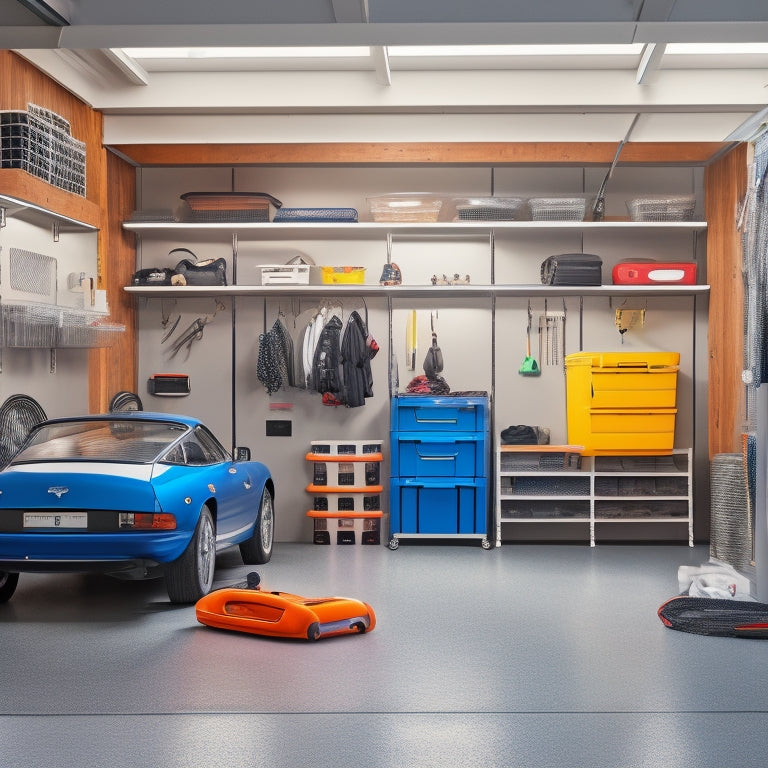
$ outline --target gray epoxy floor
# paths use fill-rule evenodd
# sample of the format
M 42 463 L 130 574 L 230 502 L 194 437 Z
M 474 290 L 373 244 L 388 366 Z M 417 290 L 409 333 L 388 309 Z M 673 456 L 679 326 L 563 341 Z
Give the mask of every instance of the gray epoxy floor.
M 22 575 L 16 596 L 0 609 L 3 661 L 0 673 L 0 758 L 3 768 L 137 768 L 297 766 L 496 766 L 510 768 L 620 766 L 765 766 L 768 735 L 768 641 L 705 637 L 667 630 L 656 617 L 657 606 L 677 592 L 677 567 L 705 563 L 709 548 L 677 546 L 506 545 L 486 552 L 477 544 L 443 545 L 402 544 L 394 553 L 385 547 L 278 544 L 271 563 L 259 568 L 265 587 L 315 596 L 341 594 L 367 600 L 377 612 L 377 628 L 369 634 L 309 642 L 272 639 L 210 629 L 196 622 L 194 608 L 169 605 L 162 582 L 120 582 L 92 575 Z M 238 582 L 249 570 L 234 551 L 221 556 L 216 586 Z

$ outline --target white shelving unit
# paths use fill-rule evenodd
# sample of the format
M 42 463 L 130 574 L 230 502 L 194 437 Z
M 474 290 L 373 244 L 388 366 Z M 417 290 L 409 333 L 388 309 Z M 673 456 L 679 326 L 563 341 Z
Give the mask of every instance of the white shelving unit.
M 692 449 L 676 449 L 671 454 L 654 456 L 626 455 L 598 456 L 580 456 L 580 446 L 556 445 L 502 445 L 497 448 L 496 477 L 496 528 L 497 546 L 501 543 L 502 528 L 505 523 L 526 524 L 567 524 L 582 525 L 592 547 L 606 528 L 623 524 L 666 524 L 687 527 L 689 547 L 693 544 Z
M 569 338 L 572 348 L 583 331 L 588 338 L 597 337 L 588 317 L 599 306 L 603 312 L 633 299 L 636 306 L 651 299 L 666 312 L 679 296 L 694 316 L 697 297 L 707 298 L 709 285 L 611 285 L 610 265 L 626 248 L 628 255 L 659 255 L 660 259 L 696 260 L 701 264 L 700 236 L 706 236 L 706 221 L 642 222 L 609 219 L 604 221 L 479 221 L 315 223 L 152 221 L 125 221 L 122 228 L 136 235 L 141 267 L 157 266 L 170 245 L 196 243 L 205 257 L 227 255 L 231 285 L 216 287 L 188 286 L 128 286 L 124 290 L 157 310 L 151 299 L 195 299 L 231 297 L 240 317 L 250 317 L 252 324 L 265 325 L 267 313 L 296 299 L 298 308 L 332 297 L 351 307 L 361 297 L 378 313 L 377 337 L 390 339 L 390 366 L 405 329 L 404 314 L 412 309 L 425 313 L 437 308 L 449 310 L 440 318 L 441 342 L 448 359 L 458 366 L 468 352 L 455 335 L 455 327 L 467 321 L 481 344 L 472 359 L 481 360 L 474 380 L 461 371 L 473 384 L 456 384 L 463 377 L 455 373 L 450 382 L 454 389 L 490 391 L 493 431 L 524 416 L 516 411 L 532 392 L 523 390 L 506 355 L 518 356 L 518 326 L 527 300 L 537 302 L 534 309 L 541 314 L 547 300 L 557 310 L 569 300 Z M 543 522 L 581 526 L 590 543 L 619 522 L 607 516 L 611 499 L 595 496 L 596 478 L 593 461 L 586 458 L 580 470 L 557 473 L 556 479 L 568 487 L 559 489 L 550 501 L 558 500 L 563 513 L 545 518 Z M 260 285 L 254 264 L 293 249 L 303 249 L 320 264 L 358 264 L 366 268 L 365 284 Z M 551 286 L 537 282 L 540 262 L 550 253 L 582 250 L 600 253 L 606 251 L 602 286 Z M 538 402 L 556 402 L 559 384 L 551 367 L 537 382 Z M 403 285 L 382 286 L 377 283 L 384 260 L 396 261 L 403 270 Z M 472 273 L 471 284 L 432 285 L 428 276 L 437 271 Z M 496 518 L 496 542 L 501 543 L 502 503 L 509 500 L 499 476 L 491 506 Z M 260 427 L 260 419 L 269 417 L 262 407 L 244 419 L 251 429 Z M 529 418 L 550 419 L 557 430 L 562 415 L 556 409 L 550 414 L 531 414 Z M 542 472 L 518 476 L 538 481 L 546 480 L 553 473 Z M 690 490 L 686 517 L 692 542 Z M 542 509 L 541 496 L 527 500 Z M 401 380 L 408 376 L 401 359 Z M 494 488 L 493 469 L 486 482 Z M 493 520 L 487 535 L 493 541 Z
M 219 239 L 231 237 L 235 254 L 239 240 L 287 241 L 313 239 L 349 240 L 358 239 L 386 241 L 389 236 L 414 236 L 430 238 L 473 236 L 488 237 L 490 243 L 497 234 L 520 232 L 587 232 L 591 231 L 639 233 L 652 231 L 705 232 L 707 222 L 646 222 L 614 221 L 592 222 L 550 221 L 390 223 L 370 222 L 346 223 L 278 223 L 264 222 L 242 223 L 206 222 L 129 222 L 122 223 L 125 230 L 152 236 L 204 236 Z M 709 285 L 643 285 L 559 286 L 502 283 L 447 286 L 433 285 L 382 286 L 369 283 L 349 285 L 233 285 L 217 287 L 171 286 L 128 286 L 126 291 L 135 295 L 161 298 L 198 297 L 221 295 L 277 296 L 281 295 L 314 296 L 323 294 L 415 298 L 451 297 L 455 298 L 549 296 L 689 296 L 708 293 Z

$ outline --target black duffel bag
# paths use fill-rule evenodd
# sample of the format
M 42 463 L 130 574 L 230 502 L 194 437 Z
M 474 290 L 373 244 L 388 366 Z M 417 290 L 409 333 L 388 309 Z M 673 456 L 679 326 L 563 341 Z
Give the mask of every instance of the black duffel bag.
M 175 275 L 172 281 L 173 285 L 207 286 L 227 286 L 226 274 L 227 264 L 225 258 L 210 259 L 203 261 L 198 261 L 194 253 L 187 248 L 178 248 L 171 251 L 170 254 L 182 252 L 188 253 L 194 260 L 187 258 L 180 260 L 175 267 Z
M 131 281 L 133 286 L 168 286 L 173 284 L 172 281 L 176 273 L 173 269 L 167 268 L 156 267 L 152 268 L 147 268 L 136 271 L 133 275 Z

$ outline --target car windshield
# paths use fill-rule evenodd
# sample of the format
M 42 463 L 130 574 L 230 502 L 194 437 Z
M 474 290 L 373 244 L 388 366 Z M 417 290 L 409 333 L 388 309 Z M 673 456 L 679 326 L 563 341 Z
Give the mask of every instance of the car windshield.
M 11 464 L 44 461 L 86 461 L 142 463 L 151 463 L 183 434 L 189 430 L 185 425 L 173 422 L 145 421 L 116 418 L 107 420 L 78 420 L 59 422 L 43 426 L 34 431 L 29 442 L 13 459 Z

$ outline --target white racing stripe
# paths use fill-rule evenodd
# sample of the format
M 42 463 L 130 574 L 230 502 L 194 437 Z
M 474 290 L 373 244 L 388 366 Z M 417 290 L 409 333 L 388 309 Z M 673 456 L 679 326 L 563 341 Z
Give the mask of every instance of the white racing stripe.
M 61 462 L 47 463 L 22 464 L 16 465 L 11 468 L 14 473 L 45 474 L 104 475 L 149 481 L 152 476 L 153 464 L 119 464 L 103 462 Z

